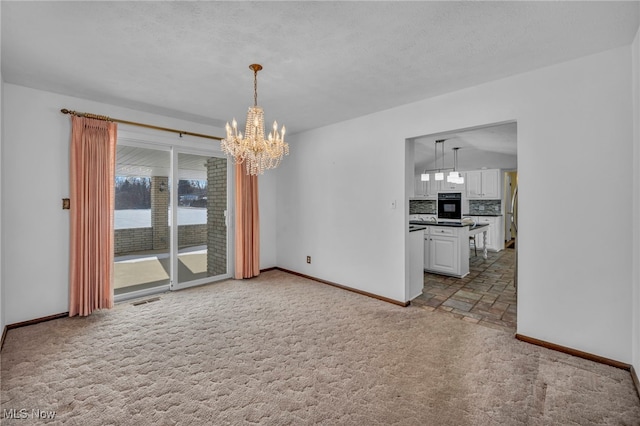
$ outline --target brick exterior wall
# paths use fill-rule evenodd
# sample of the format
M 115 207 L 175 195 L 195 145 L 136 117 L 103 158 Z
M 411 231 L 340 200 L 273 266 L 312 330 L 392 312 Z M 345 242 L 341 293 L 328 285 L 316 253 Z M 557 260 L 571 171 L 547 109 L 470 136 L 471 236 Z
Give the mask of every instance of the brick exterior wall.
M 153 249 L 168 249 L 170 241 L 168 221 L 169 192 L 168 181 L 168 177 L 162 176 L 152 176 L 151 181 L 151 222 L 153 230 Z
M 153 228 L 149 227 L 147 228 L 139 228 L 119 229 L 115 230 L 114 245 L 115 243 L 114 255 L 119 256 L 144 251 L 153 250 Z M 178 244 L 180 248 L 191 246 L 205 245 L 207 242 L 207 224 L 196 224 L 194 225 L 183 225 L 178 227 Z
M 152 250 L 153 246 L 153 229 L 149 227 L 150 228 L 137 228 L 119 229 L 115 230 L 114 245 L 115 246 L 114 253 L 116 256 L 141 251 Z
M 195 224 L 193 225 L 182 225 L 178 227 L 178 248 L 193 246 L 204 245 L 207 243 L 207 224 Z
M 207 238 L 207 268 L 208 276 L 213 276 L 227 273 L 227 230 L 224 213 L 227 209 L 227 160 L 224 158 L 209 158 L 207 161 L 207 176 L 208 182 L 207 205 L 207 228 L 209 231 Z

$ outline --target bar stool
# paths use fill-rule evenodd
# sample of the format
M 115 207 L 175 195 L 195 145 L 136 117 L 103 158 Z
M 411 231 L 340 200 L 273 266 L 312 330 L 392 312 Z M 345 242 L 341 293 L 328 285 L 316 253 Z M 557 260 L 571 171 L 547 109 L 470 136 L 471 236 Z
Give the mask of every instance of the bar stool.
M 473 246 L 475 256 L 477 257 L 477 248 L 476 239 L 476 235 L 472 235 L 474 236 L 469 236 L 470 247 Z

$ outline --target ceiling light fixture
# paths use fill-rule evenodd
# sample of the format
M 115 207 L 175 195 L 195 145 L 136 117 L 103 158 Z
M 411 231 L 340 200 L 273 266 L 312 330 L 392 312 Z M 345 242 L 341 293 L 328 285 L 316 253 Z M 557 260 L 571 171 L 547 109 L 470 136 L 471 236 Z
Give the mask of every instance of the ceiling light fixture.
M 458 172 L 457 158 L 459 147 L 454 147 L 452 149 L 454 153 L 454 165 L 453 169 L 449 174 L 447 177 L 447 182 L 458 184 L 464 184 L 464 177 Z
M 463 184 L 464 182 L 464 178 L 457 169 L 457 151 L 459 147 L 452 148 L 454 152 L 454 165 L 453 169 L 449 168 L 445 168 L 444 151 L 444 143 L 447 139 L 435 140 L 434 155 L 434 164 L 437 168 L 426 170 L 421 174 L 421 182 L 430 181 L 430 171 L 434 172 L 434 181 L 442 181 L 445 179 L 445 175 L 444 171 L 451 170 L 447 175 L 446 181 L 450 183 Z M 441 160 L 440 166 L 438 163 L 438 148 L 440 148 L 441 153 L 440 162 Z
M 259 64 L 253 64 L 248 67 L 254 72 L 254 106 L 248 109 L 244 138 L 242 132 L 238 132 L 237 123 L 234 117 L 231 127 L 227 121 L 225 128 L 227 136 L 221 142 L 222 151 L 233 159 L 235 164 L 245 164 L 247 174 L 252 175 L 263 174 L 264 170 L 275 168 L 280 164 L 283 155 L 289 155 L 289 146 L 284 140 L 286 130 L 284 124 L 278 132 L 278 123 L 274 121 L 272 130 L 266 139 L 264 133 L 264 113 L 262 108 L 257 105 L 257 74 L 263 67 Z
M 435 143 L 435 150 L 436 166 L 437 164 L 437 149 L 439 144 L 441 145 L 442 155 L 442 169 L 438 168 L 438 170 L 435 174 L 435 179 L 436 181 L 440 181 L 444 180 L 444 172 L 442 171 L 444 168 L 444 144 L 445 140 L 436 140 Z

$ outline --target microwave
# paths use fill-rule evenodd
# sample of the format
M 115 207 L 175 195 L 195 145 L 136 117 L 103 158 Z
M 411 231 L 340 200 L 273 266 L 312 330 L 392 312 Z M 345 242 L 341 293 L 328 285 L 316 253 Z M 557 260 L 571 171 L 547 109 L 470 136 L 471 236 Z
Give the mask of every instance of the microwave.
M 463 205 L 461 192 L 442 192 L 437 194 L 437 216 L 438 220 L 445 219 L 443 220 L 461 221 L 462 217 L 462 211 Z

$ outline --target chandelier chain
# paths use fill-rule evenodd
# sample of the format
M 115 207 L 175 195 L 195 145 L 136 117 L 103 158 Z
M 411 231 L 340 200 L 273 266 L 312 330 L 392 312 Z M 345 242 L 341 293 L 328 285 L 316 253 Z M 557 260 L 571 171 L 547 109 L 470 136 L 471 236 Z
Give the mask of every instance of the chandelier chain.
M 258 68 L 254 69 L 254 107 L 257 107 L 257 78 Z

